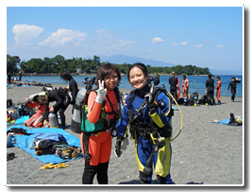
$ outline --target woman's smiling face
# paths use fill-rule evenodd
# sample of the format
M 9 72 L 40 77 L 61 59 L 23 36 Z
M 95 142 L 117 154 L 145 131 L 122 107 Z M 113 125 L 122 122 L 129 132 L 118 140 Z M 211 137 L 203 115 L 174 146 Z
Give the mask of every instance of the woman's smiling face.
M 134 88 L 139 89 L 143 88 L 146 84 L 147 82 L 147 75 L 144 74 L 142 70 L 138 67 L 134 67 L 130 70 L 129 75 L 129 77 L 130 83 Z
M 119 79 L 118 81 L 118 76 L 116 72 L 112 71 L 112 73 L 105 77 L 104 78 L 104 83 L 106 88 L 110 90 L 112 90 L 117 86 Z

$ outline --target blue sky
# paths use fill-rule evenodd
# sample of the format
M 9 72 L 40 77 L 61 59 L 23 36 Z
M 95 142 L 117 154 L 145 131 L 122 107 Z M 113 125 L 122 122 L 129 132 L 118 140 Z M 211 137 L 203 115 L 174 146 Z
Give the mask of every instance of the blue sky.
M 19 56 L 23 60 L 28 60 L 34 58 L 55 57 L 58 53 L 67 59 L 75 57 L 92 57 L 95 55 L 115 55 L 120 54 L 145 58 L 176 64 L 187 65 L 189 64 L 212 69 L 224 69 L 233 70 L 242 68 L 243 57 L 242 42 L 243 38 L 242 27 L 242 15 L 243 9 L 241 6 L 225 7 L 115 7 L 7 7 L 7 54 Z

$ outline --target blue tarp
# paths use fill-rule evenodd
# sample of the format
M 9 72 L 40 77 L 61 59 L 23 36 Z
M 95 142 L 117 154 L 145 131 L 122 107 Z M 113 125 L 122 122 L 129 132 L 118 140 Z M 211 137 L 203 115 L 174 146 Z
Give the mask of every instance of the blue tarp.
M 63 159 L 57 156 L 53 155 L 47 155 L 37 156 L 35 153 L 35 149 L 30 149 L 30 145 L 34 139 L 34 136 L 38 134 L 39 133 L 47 133 L 45 134 L 51 133 L 55 133 L 63 135 L 67 142 L 69 146 L 73 146 L 80 147 L 80 140 L 76 137 L 74 136 L 62 129 L 56 128 L 42 128 L 30 129 L 25 126 L 20 125 L 16 125 L 8 128 L 7 131 L 11 129 L 12 128 L 21 128 L 25 130 L 26 132 L 32 134 L 30 135 L 14 135 L 14 136 L 16 139 L 16 144 L 13 145 L 27 152 L 37 159 L 44 163 L 59 163 L 73 160 L 78 159 L 83 157 L 81 153 L 81 156 L 74 159 Z
M 17 119 L 16 119 L 14 124 L 16 125 L 20 124 L 24 124 L 24 123 L 27 119 L 28 121 L 30 117 L 28 116 L 21 116 Z M 7 123 L 7 126 L 11 125 L 8 121 Z
M 172 105 L 172 109 L 176 111 L 180 110 L 177 108 L 179 107 L 173 107 Z
M 230 119 L 229 117 L 228 119 L 222 120 L 221 120 L 217 123 L 222 124 L 229 125 Z M 242 119 L 241 117 L 240 119 Z M 241 125 L 240 126 L 241 128 Z

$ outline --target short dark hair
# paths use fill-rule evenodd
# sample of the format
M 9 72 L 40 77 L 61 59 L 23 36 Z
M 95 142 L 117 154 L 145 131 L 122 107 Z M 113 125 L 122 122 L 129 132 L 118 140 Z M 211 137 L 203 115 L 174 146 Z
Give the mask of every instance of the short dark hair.
M 63 71 L 60 76 L 61 76 L 61 78 L 67 81 L 69 81 L 72 77 L 69 71 Z
M 210 73 L 209 72 L 208 76 L 211 80 L 211 77 L 214 76 Z
M 119 70 L 115 65 L 110 63 L 107 63 L 102 66 L 101 67 L 98 72 L 97 75 L 96 83 L 99 79 L 101 81 L 113 71 L 116 73 L 117 73 L 118 78 L 118 82 L 117 87 L 119 84 L 121 79 L 121 75 Z M 97 84 L 98 87 L 98 82 Z
M 220 76 L 215 77 L 218 78 L 220 81 Z
M 134 63 L 129 69 L 127 73 L 127 78 L 130 83 L 130 81 L 129 74 L 132 68 L 137 67 L 141 69 L 145 76 L 147 76 L 148 72 L 146 66 L 142 63 Z

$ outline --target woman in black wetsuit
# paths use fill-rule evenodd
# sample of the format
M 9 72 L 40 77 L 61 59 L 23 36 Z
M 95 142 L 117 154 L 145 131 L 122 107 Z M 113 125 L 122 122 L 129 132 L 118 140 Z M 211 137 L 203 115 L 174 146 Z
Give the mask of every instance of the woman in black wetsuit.
M 208 75 L 208 78 L 206 82 L 206 87 L 207 95 L 209 99 L 209 103 L 212 104 L 214 104 L 214 87 L 215 89 L 214 85 L 214 81 L 212 77 L 214 76 L 210 73 Z
M 159 85 L 160 81 L 160 75 L 158 74 L 157 73 L 154 79 L 154 86 L 155 86 Z
M 69 81 L 69 94 L 71 98 L 71 100 L 70 104 L 75 104 L 75 100 L 78 92 L 79 90 L 76 82 L 70 74 L 70 72 L 66 71 L 65 71 L 60 74 L 62 75 L 60 75 L 63 80 L 68 81 Z
M 45 117 L 47 122 L 48 122 L 48 118 L 49 112 L 55 113 L 57 116 L 57 112 L 59 112 L 60 117 L 61 121 L 61 126 L 59 127 L 64 128 L 66 125 L 65 120 L 66 118 L 64 114 L 64 112 L 67 108 L 70 102 L 70 97 L 68 93 L 61 90 L 54 90 L 47 93 L 45 91 L 43 96 L 41 93 L 38 97 L 38 101 L 43 104 L 45 104 Z M 48 108 L 50 102 L 54 102 L 54 101 L 56 102 L 52 107 Z
M 242 81 L 239 79 L 235 80 L 237 79 L 234 77 L 232 77 L 232 81 L 230 82 L 228 87 L 227 92 L 229 92 L 229 88 L 231 87 L 231 91 L 232 97 L 231 95 L 231 100 L 233 103 L 235 98 L 236 92 L 236 87 L 237 83 L 240 83 Z

